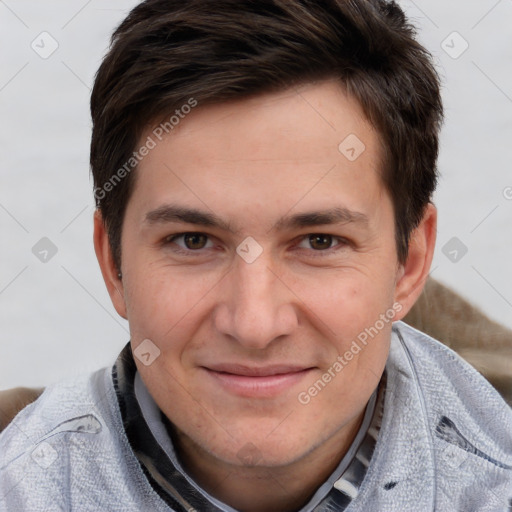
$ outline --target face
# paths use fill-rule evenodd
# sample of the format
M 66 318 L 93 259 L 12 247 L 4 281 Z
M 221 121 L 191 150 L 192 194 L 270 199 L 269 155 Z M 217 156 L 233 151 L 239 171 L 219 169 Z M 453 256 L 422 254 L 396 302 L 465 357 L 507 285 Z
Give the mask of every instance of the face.
M 128 203 L 122 233 L 122 278 L 114 302 L 119 312 L 128 318 L 134 351 L 144 339 L 160 354 L 148 366 L 135 357 L 139 373 L 159 406 L 188 442 L 225 463 L 242 464 L 247 451 L 270 466 L 289 465 L 340 436 L 359 419 L 384 369 L 389 347 L 391 322 L 402 316 L 396 302 L 401 268 L 397 263 L 392 202 L 381 181 L 381 151 L 378 135 L 365 119 L 357 103 L 346 96 L 338 84 L 330 81 L 238 102 L 195 108 L 160 142 L 149 129 L 140 141 L 152 137 L 157 144 L 139 164 L 133 195 Z

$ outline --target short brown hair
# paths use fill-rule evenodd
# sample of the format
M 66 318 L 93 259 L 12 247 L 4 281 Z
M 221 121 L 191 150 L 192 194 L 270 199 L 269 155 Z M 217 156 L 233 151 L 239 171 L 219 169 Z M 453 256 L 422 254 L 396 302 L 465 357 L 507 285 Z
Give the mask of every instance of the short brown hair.
M 201 106 L 280 90 L 324 79 L 338 79 L 350 96 L 358 101 L 368 119 L 379 132 L 384 149 L 383 182 L 393 201 L 398 260 L 405 263 L 410 235 L 421 219 L 436 186 L 437 176 L 438 136 L 443 114 L 438 76 L 433 66 L 431 56 L 415 39 L 415 31 L 395 1 L 367 0 L 146 0 L 134 8 L 113 34 L 111 47 L 97 73 L 91 99 L 93 127 L 90 159 L 97 203 L 103 217 L 116 265 L 120 270 L 123 217 L 134 185 L 135 176 L 126 167 L 144 130 L 192 100 Z

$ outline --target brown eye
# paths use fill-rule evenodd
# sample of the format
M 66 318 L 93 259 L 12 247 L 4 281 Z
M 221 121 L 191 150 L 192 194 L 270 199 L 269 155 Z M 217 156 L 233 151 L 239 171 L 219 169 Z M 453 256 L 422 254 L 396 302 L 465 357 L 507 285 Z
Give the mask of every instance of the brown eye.
M 313 234 L 309 236 L 309 242 L 311 246 L 314 250 L 325 250 L 331 248 L 333 240 L 333 238 L 331 235 L 317 234 Z
M 207 236 L 201 233 L 187 233 L 183 235 L 183 239 L 184 243 L 187 248 L 192 250 L 196 250 L 204 248 L 208 240 Z

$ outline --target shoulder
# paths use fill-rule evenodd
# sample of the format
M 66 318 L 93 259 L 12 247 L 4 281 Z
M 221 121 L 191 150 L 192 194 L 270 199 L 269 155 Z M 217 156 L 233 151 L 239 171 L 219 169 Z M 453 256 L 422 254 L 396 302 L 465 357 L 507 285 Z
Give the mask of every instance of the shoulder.
M 21 411 L 0 435 L 0 510 L 4 505 L 9 510 L 68 510 L 77 507 L 81 510 L 137 510 L 142 504 L 132 490 L 147 486 L 136 459 L 130 448 L 124 432 L 111 375 L 111 368 L 104 368 L 91 374 L 65 380 L 48 387 L 36 401 Z
M 59 426 L 72 419 L 88 415 L 100 416 L 99 411 L 93 409 L 99 390 L 99 384 L 105 385 L 103 381 L 109 369 L 105 368 L 92 374 L 82 375 L 64 380 L 47 387 L 39 398 L 20 411 L 14 419 L 0 435 L 0 443 L 4 449 L 2 453 L 2 462 L 7 459 L 9 453 L 15 454 L 18 446 L 21 448 L 50 434 Z
M 496 500 L 500 505 L 512 497 L 512 410 L 486 379 L 456 353 L 438 341 L 402 322 L 396 322 L 393 327 L 392 341 L 387 370 L 394 374 L 395 392 L 401 391 L 406 398 L 401 409 L 416 406 L 416 419 L 423 418 L 421 422 L 429 434 L 437 500 L 438 505 L 452 503 L 464 510 Z
M 478 371 L 455 352 L 439 341 L 420 331 L 402 322 L 396 322 L 393 326 L 393 337 L 390 358 L 406 358 L 421 387 L 425 398 L 434 397 L 437 404 L 447 406 L 445 402 L 473 410 L 476 415 L 483 409 L 487 411 L 492 410 L 507 418 L 512 420 L 512 410 L 495 389 Z M 481 422 L 489 422 L 488 418 L 481 415 Z
M 100 435 L 107 427 L 105 416 L 105 404 L 98 404 L 102 388 L 107 400 L 104 385 L 107 369 L 105 368 L 94 373 L 70 378 L 48 386 L 37 400 L 20 411 L 14 419 L 0 435 L 0 472 L 19 465 L 19 461 L 32 462 L 50 466 L 52 458 L 59 455 L 54 449 L 61 444 L 65 436 L 69 442 L 70 434 L 81 434 L 85 439 L 89 435 Z

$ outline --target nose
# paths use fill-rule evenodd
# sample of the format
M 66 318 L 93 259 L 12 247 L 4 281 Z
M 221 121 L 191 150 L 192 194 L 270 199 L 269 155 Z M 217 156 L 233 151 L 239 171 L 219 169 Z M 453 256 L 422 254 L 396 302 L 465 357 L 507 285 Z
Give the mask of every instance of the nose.
M 247 349 L 264 349 L 277 338 L 291 334 L 298 325 L 298 310 L 294 304 L 294 295 L 276 271 L 271 269 L 271 262 L 262 255 L 254 263 L 248 263 L 237 257 L 231 270 L 224 280 L 222 297 L 214 312 L 214 320 L 216 329 L 223 334 L 229 336 Z

